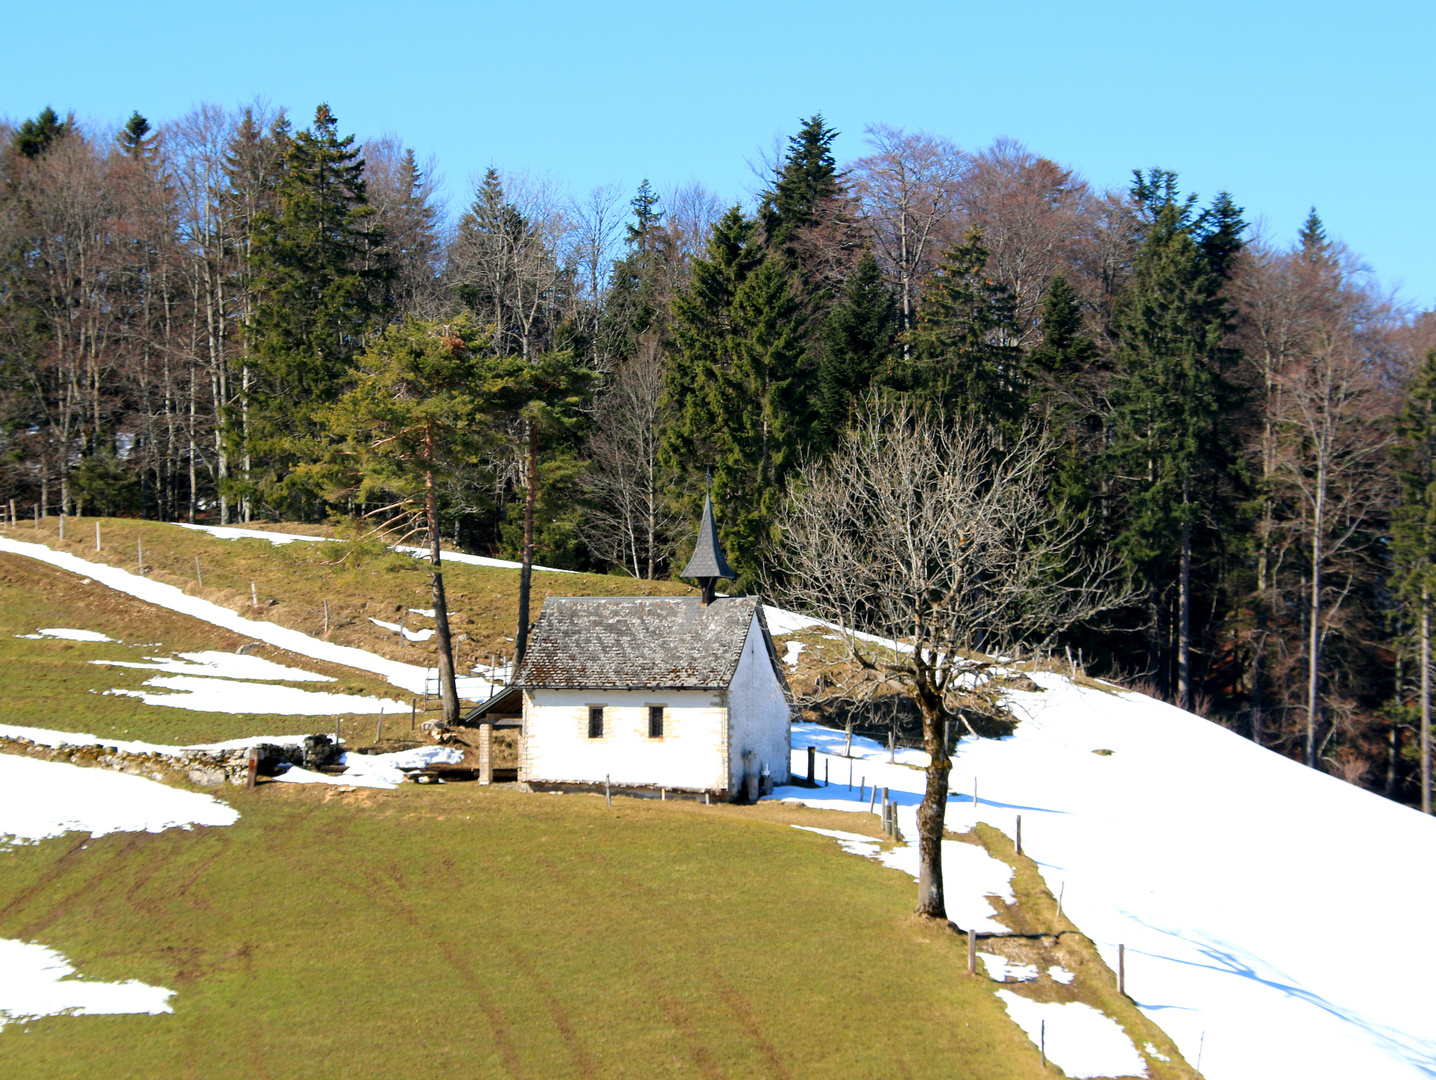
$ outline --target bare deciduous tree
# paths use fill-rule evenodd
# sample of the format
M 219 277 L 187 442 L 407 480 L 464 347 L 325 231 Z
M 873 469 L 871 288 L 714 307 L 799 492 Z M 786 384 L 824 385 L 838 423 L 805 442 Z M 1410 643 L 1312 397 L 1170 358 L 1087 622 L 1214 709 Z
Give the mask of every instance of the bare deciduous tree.
M 867 139 L 874 152 L 852 164 L 849 173 L 862 214 L 868 222 L 877 253 L 889 269 L 898 290 L 906 359 L 910 346 L 907 340 L 914 325 L 921 287 L 934 266 L 939 247 L 957 236 L 953 221 L 961 181 L 970 165 L 969 157 L 946 138 L 879 124 L 867 127 Z
M 659 401 L 663 386 L 661 359 L 655 343 L 645 342 L 640 355 L 621 366 L 600 398 L 594 416 L 595 429 L 589 441 L 590 470 L 587 482 L 593 504 L 581 533 L 593 554 L 613 565 L 622 566 L 636 578 L 655 578 L 680 519 L 668 506 L 665 493 L 671 483 L 659 461 Z
M 1085 559 L 1078 550 L 1081 523 L 1058 526 L 1044 493 L 1051 446 L 1044 434 L 1030 429 L 1011 439 L 901 407 L 888 409 L 873 401 L 862 420 L 827 461 L 802 468 L 794 486 L 796 494 L 783 516 L 778 592 L 792 605 L 841 626 L 854 674 L 838 693 L 852 701 L 895 690 L 910 698 L 920 711 L 928 760 L 926 793 L 918 811 L 920 868 L 918 914 L 946 919 L 941 863 L 941 842 L 951 766 L 949 724 L 1001 711 L 1001 656 L 1020 644 L 1046 648 L 1061 631 L 1129 600 L 1110 563 Z M 895 648 L 876 644 L 864 634 L 892 640 Z

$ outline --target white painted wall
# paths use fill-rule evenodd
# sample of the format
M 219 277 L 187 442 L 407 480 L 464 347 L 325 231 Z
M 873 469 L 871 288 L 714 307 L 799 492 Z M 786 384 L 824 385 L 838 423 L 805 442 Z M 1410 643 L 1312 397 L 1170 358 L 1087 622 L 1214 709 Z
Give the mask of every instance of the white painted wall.
M 729 788 L 726 754 L 728 715 L 725 692 L 714 691 L 649 690 L 625 691 L 536 689 L 524 693 L 524 737 L 520 763 L 520 781 L 602 784 L 607 774 L 616 785 L 647 785 L 698 790 L 722 791 Z M 657 740 L 648 738 L 648 708 L 651 704 L 666 706 L 664 737 Z M 604 736 L 599 739 L 588 739 L 588 710 L 591 705 L 605 705 Z
M 749 749 L 756 753 L 758 771 L 766 763 L 777 785 L 788 781 L 791 752 L 790 726 L 791 714 L 790 704 L 768 654 L 756 613 L 750 626 L 742 655 L 730 691 L 729 763 L 730 795 L 736 795 L 744 773 L 743 753 Z

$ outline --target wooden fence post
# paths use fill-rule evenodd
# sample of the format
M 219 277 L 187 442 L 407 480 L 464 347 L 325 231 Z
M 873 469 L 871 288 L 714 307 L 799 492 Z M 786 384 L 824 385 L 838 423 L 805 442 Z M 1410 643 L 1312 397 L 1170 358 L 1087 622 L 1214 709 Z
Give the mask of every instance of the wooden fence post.
M 375 741 L 376 745 L 382 741 L 382 734 L 384 714 L 381 706 L 381 712 L 380 712 L 377 724 Z
M 1119 944 L 1118 949 L 1118 984 L 1119 994 L 1125 996 L 1125 944 Z
M 95 552 L 101 552 L 101 527 L 100 522 L 96 519 L 95 526 Z
M 975 930 L 970 929 L 968 932 L 968 972 L 971 976 L 976 974 L 976 946 L 977 936 Z
M 1022 833 L 1021 814 L 1016 816 L 1016 855 L 1022 856 Z
M 323 604 L 324 628 L 323 633 L 327 635 L 329 631 L 329 611 L 327 599 L 322 600 Z
M 611 806 L 611 789 L 610 774 L 606 774 L 605 779 L 605 791 L 606 805 Z
M 811 745 L 807 747 L 808 763 L 808 786 L 816 786 L 815 774 L 816 752 L 816 747 Z
M 248 752 L 247 765 L 247 789 L 252 790 L 256 787 L 257 777 L 258 753 L 257 747 L 251 747 Z
M 203 587 L 203 583 L 199 557 L 196 554 L 195 559 L 195 563 L 198 585 L 201 589 Z
M 258 607 L 257 594 L 255 583 L 251 580 L 251 589 L 252 607 L 256 608 Z

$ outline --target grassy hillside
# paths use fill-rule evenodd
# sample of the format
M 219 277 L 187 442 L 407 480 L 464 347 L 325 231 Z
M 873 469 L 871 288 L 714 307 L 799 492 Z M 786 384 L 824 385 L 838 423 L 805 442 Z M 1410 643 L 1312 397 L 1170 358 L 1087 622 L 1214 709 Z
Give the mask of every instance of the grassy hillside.
M 258 539 L 220 540 L 204 532 L 164 523 L 125 519 L 66 518 L 64 542 L 59 539 L 59 518 L 49 517 L 36 529 L 29 522 L 0 534 L 21 542 L 36 541 L 85 559 L 136 571 L 142 553 L 146 577 L 173 585 L 250 618 L 261 619 L 406 663 L 431 666 L 437 662 L 434 642 L 409 643 L 370 622 L 370 617 L 416 629 L 433 624 L 405 611 L 431 608 L 428 563 L 369 544 L 295 542 L 281 545 Z M 517 618 L 517 571 L 450 562 L 443 565 L 458 664 L 463 668 L 488 661 L 490 654 L 512 655 Z M 548 595 L 693 595 L 695 590 L 676 582 L 647 582 L 609 576 L 535 571 L 532 618 Z M 274 530 L 321 534 L 327 529 L 285 525 Z M 101 526 L 101 550 L 95 551 L 95 523 Z
M 57 839 L 0 853 L 0 936 L 56 947 L 89 979 L 136 979 L 176 990 L 173 1015 L 53 1017 L 0 1029 L 0 1074 L 30 1077 L 552 1077 L 1034 1077 L 1057 1074 L 1007 1016 L 990 980 L 966 975 L 966 937 L 912 919 L 912 879 L 789 826 L 797 823 L 877 835 L 875 818 L 775 804 L 744 807 L 544 795 L 464 784 L 371 791 L 264 783 L 255 791 L 221 791 L 243 816 L 233 827 Z M 6 721 L 182 743 L 323 726 L 306 719 L 195 713 L 146 705 L 102 691 L 139 685 L 148 672 L 88 664 L 85 660 L 239 645 L 235 636 L 20 557 L 0 556 L 0 640 L 5 642 Z M 104 522 L 104 557 L 125 566 L 123 545 L 142 538 L 151 575 L 172 577 L 200 554 L 208 599 L 250 609 L 248 584 L 282 601 L 257 612 L 307 631 L 314 598 L 331 599 L 332 639 L 422 663 L 361 616 L 386 605 L 423 606 L 423 568 L 378 556 L 347 567 L 338 548 L 220 540 L 170 525 Z M 1169 1053 L 1172 1065 L 1152 1069 L 1158 1079 L 1193 1076 L 1160 1031 L 1111 988 L 1112 976 L 1080 935 L 1067 934 L 1034 869 L 995 834 L 970 838 L 1016 866 L 1017 903 L 1001 916 L 1022 937 L 982 947 L 1060 962 L 1078 974 L 1072 991 Z M 455 565 L 449 570 L 456 611 L 495 637 L 513 604 L 517 572 Z M 685 591 L 606 577 L 538 574 L 539 595 Z M 265 658 L 339 677 L 339 690 L 393 696 L 379 678 L 265 647 Z M 17 639 L 43 625 L 99 630 L 121 644 Z M 93 535 L 70 521 L 68 551 L 94 559 Z
M 74 836 L 8 852 L 0 901 L 0 936 L 42 941 L 75 960 L 88 978 L 137 979 L 177 989 L 172 1016 L 52 1018 L 9 1027 L 0 1036 L 6 1074 L 25 1077 L 594 1076 L 927 1076 L 1018 1077 L 1041 1076 L 1037 1054 L 1006 1017 L 984 980 L 964 976 L 962 938 L 913 922 L 902 876 L 842 853 L 830 840 L 786 828 L 784 818 L 823 821 L 802 811 L 619 801 L 610 809 L 596 796 L 541 797 L 468 785 L 344 794 L 267 783 L 254 793 L 231 796 L 244 817 L 233 827 L 85 839 Z

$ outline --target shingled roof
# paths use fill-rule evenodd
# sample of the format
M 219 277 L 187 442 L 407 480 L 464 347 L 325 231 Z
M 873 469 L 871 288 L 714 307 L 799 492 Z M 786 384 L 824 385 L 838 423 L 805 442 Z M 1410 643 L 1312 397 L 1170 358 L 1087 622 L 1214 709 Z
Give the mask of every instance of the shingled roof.
M 551 597 L 546 599 L 515 684 L 526 689 L 717 689 L 729 687 L 737 668 L 752 619 L 757 612 L 770 659 L 774 656 L 757 597 L 719 598 L 704 607 L 697 598 L 579 598 Z

